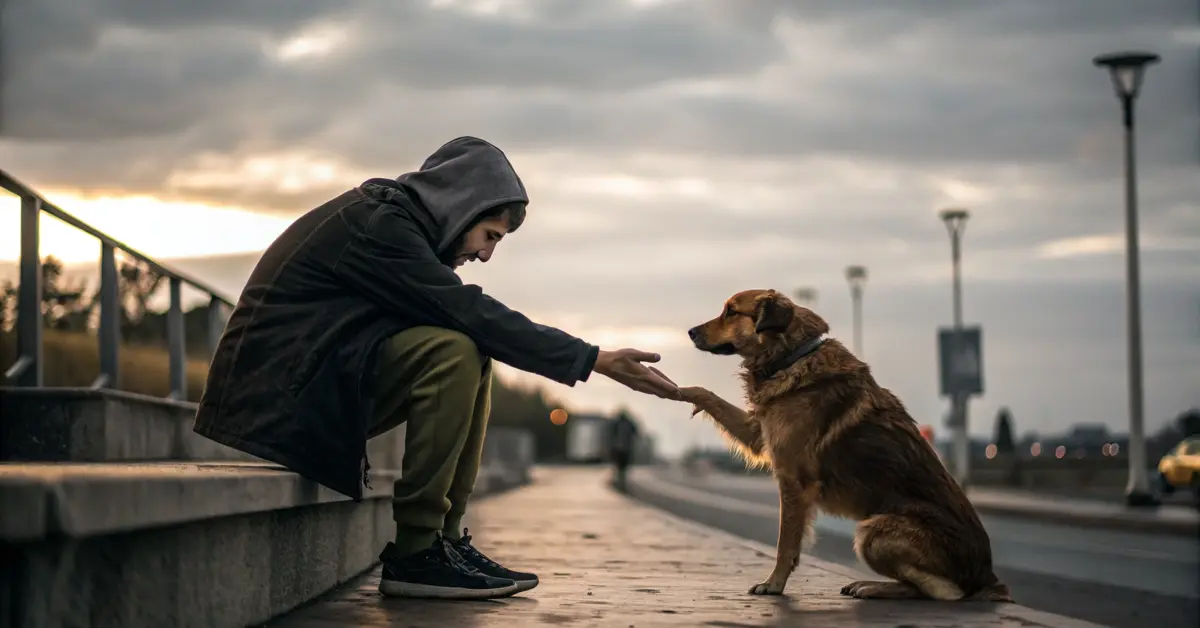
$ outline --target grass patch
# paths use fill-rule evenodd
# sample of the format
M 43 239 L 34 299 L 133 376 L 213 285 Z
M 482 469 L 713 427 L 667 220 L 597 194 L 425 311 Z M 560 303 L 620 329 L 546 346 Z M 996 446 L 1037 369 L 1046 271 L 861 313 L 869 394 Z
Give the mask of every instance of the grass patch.
M 98 337 L 88 333 L 43 330 L 43 373 L 45 386 L 58 387 L 89 387 L 100 373 Z M 169 356 L 165 347 L 121 345 L 118 350 L 119 366 L 119 381 L 116 389 L 158 397 L 165 397 L 170 393 L 169 376 Z M 198 401 L 203 390 L 209 365 L 206 359 L 189 358 L 186 363 L 187 400 Z M 0 333 L 0 364 L 5 370 L 16 361 L 16 338 L 13 332 Z

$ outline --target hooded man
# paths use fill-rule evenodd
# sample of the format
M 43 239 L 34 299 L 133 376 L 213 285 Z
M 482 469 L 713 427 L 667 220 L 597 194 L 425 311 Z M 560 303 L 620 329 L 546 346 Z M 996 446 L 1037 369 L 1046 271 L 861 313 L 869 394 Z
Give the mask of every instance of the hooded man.
M 480 464 L 488 416 L 492 359 L 570 386 L 597 372 L 641 392 L 678 400 L 678 388 L 661 373 L 641 363 L 658 361 L 658 355 L 632 349 L 606 351 L 557 329 L 537 324 L 462 281 L 454 271 L 469 261 L 488 262 L 500 242 L 524 222 L 528 200 L 524 186 L 502 151 L 481 139 L 463 136 L 442 146 L 416 171 L 391 179 L 371 179 L 300 217 L 268 247 L 248 280 L 215 351 L 195 423 L 196 433 L 282 466 L 359 501 L 368 477 L 366 440 L 407 422 L 401 478 L 395 482 L 393 504 L 397 538 L 383 549 L 382 594 L 408 597 L 487 598 L 505 596 L 537 586 L 537 576 L 500 567 L 473 547 L 461 524 Z

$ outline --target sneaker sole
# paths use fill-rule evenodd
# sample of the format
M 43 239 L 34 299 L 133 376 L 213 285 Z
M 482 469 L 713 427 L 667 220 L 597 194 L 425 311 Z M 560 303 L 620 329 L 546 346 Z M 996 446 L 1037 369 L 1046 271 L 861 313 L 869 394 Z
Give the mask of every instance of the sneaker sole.
M 524 592 L 533 589 L 539 585 L 539 580 L 535 579 L 533 580 L 515 581 L 517 588 L 517 592 Z
M 459 599 L 463 600 L 480 599 L 493 599 L 511 596 L 519 591 L 519 585 L 515 583 L 505 587 L 494 589 L 475 589 L 437 586 L 386 580 L 380 580 L 379 591 L 385 596 L 394 597 L 440 599 Z

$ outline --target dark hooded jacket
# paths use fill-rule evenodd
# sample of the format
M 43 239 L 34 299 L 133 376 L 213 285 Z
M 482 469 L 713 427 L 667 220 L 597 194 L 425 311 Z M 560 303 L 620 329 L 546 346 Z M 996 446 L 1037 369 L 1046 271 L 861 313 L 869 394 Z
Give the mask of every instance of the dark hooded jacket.
M 508 365 L 568 385 L 588 379 L 599 349 L 560 330 L 537 324 L 484 294 L 478 286 L 464 285 L 456 273 L 438 259 L 470 223 L 484 211 L 505 203 L 529 202 L 523 185 L 501 150 L 478 138 L 462 137 L 443 145 L 417 171 L 391 179 L 372 179 L 300 217 L 269 246 L 251 274 L 215 351 L 193 430 L 213 440 L 278 464 L 360 501 L 367 470 L 366 437 L 372 410 L 371 374 L 375 352 L 381 340 L 413 326 L 436 326 L 459 331 L 471 338 L 483 354 Z

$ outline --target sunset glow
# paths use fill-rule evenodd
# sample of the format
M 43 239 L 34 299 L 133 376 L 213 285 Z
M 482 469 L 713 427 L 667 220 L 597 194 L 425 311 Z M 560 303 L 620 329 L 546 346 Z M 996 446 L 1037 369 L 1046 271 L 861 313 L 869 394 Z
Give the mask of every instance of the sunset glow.
M 291 223 L 289 218 L 260 214 L 234 208 L 194 203 L 164 202 L 149 196 L 84 196 L 70 192 L 42 191 L 46 198 L 70 214 L 149 256 L 164 259 L 220 255 L 261 251 Z M 40 223 L 42 256 L 54 255 L 68 264 L 98 260 L 99 246 L 96 239 L 43 212 Z M 0 199 L 0 261 L 14 261 L 19 258 L 20 244 L 19 214 L 20 202 L 15 196 L 4 194 Z

